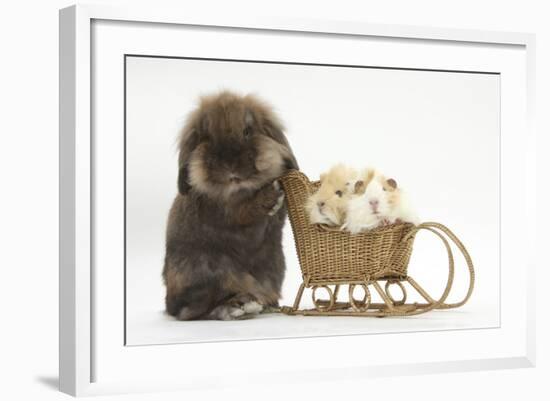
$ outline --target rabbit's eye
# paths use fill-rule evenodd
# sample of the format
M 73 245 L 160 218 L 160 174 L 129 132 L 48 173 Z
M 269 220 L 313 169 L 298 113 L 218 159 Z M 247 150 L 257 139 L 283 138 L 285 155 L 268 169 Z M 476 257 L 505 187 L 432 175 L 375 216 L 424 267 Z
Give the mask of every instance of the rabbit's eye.
M 342 191 L 338 190 L 334 193 L 340 197 L 342 197 L 343 194 Z
M 248 127 L 246 127 L 243 131 L 243 136 L 246 140 L 247 139 L 251 136 L 251 129 Z

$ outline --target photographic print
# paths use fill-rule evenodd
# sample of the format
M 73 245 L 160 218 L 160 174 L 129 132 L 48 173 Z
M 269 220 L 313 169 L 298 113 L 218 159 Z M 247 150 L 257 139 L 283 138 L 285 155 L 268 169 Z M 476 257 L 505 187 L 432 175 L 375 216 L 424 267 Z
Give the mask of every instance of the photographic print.
M 470 329 L 499 327 L 500 321 L 500 154 L 500 77 L 498 73 L 388 68 L 359 65 L 332 65 L 253 60 L 239 60 L 125 55 L 125 345 L 161 344 Z

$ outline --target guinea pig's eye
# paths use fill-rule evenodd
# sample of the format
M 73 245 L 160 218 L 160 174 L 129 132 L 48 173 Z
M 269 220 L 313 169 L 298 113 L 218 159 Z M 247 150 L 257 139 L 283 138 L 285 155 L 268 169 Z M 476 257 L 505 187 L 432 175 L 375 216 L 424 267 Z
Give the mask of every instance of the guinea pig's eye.
M 251 129 L 248 127 L 246 127 L 243 131 L 243 136 L 246 140 L 247 139 L 251 136 Z
M 342 191 L 338 190 L 334 193 L 340 197 L 342 197 L 343 194 Z

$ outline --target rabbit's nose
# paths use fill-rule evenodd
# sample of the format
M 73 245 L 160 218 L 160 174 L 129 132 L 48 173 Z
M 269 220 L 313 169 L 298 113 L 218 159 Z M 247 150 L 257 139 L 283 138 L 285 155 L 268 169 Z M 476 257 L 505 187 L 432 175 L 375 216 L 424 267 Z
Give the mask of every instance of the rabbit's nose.
M 242 179 L 239 175 L 235 174 L 231 174 L 229 178 L 230 181 L 234 183 L 239 183 L 243 180 Z
M 325 202 L 319 201 L 321 202 L 317 202 L 318 207 L 321 208 L 325 205 Z

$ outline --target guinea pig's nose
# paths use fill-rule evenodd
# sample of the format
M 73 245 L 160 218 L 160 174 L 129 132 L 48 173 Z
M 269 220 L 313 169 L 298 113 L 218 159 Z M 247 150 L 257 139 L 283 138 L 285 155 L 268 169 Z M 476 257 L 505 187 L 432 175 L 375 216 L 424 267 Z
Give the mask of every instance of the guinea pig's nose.
M 320 208 L 324 206 L 325 204 L 326 203 L 321 201 L 317 203 L 318 207 Z
M 370 198 L 369 203 L 373 208 L 376 208 L 379 204 L 379 200 L 377 199 L 371 199 Z

